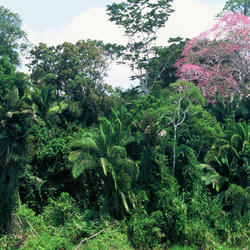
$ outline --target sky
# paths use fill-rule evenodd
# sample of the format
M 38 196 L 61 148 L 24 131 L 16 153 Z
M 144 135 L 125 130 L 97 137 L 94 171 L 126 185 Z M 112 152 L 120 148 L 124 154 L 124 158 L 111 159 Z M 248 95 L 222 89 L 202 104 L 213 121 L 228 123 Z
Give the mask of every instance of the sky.
M 14 12 L 19 14 L 23 24 L 23 28 L 26 32 L 31 43 L 36 44 L 43 42 L 49 45 L 57 45 L 66 41 L 74 43 L 79 40 L 93 39 L 102 40 L 106 42 L 126 44 L 126 40 L 121 29 L 114 24 L 108 21 L 108 17 L 106 14 L 106 5 L 121 2 L 121 0 L 0 0 L 0 4 Z M 192 38 L 198 35 L 202 32 L 212 27 L 215 21 L 215 15 L 219 13 L 225 4 L 226 0 L 173 0 L 173 7 L 174 11 L 166 23 L 166 27 L 161 29 L 158 34 L 157 45 L 167 46 L 167 42 L 170 37 L 175 37 L 180 36 L 184 38 Z M 105 80 L 114 87 L 118 86 L 123 88 L 127 88 L 135 84 L 129 80 L 130 71 L 128 67 L 124 65 L 118 65 L 112 64 L 108 73 L 110 75 Z

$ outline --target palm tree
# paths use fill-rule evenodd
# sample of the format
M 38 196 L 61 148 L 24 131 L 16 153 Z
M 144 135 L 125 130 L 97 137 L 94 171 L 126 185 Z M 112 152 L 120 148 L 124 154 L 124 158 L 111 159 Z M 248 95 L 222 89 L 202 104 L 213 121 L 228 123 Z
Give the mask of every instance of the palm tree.
M 230 198 L 234 203 L 234 197 L 230 197 L 232 189 L 242 190 L 242 192 L 248 192 L 247 190 L 250 181 L 249 176 L 250 145 L 249 136 L 249 126 L 245 123 L 236 123 L 234 128 L 232 132 L 228 138 L 220 139 L 218 140 L 216 145 L 213 145 L 211 149 L 208 153 L 206 157 L 206 164 L 200 164 L 203 174 L 202 178 L 207 186 L 211 186 L 217 192 L 217 197 L 221 203 L 226 204 L 226 200 Z
M 55 90 L 53 86 L 49 85 L 47 86 L 43 86 L 41 89 L 36 87 L 34 89 L 31 93 L 31 98 L 35 106 L 33 107 L 35 111 L 43 120 L 43 121 L 48 122 L 48 114 L 50 109 L 52 105 L 55 100 L 55 95 L 52 93 L 56 91 Z
M 137 180 L 139 171 L 138 168 L 137 163 L 130 159 L 127 154 L 126 147 L 132 140 L 130 128 L 131 116 L 123 107 L 123 112 L 119 114 L 113 110 L 111 120 L 104 117 L 99 118 L 100 125 L 98 131 L 92 130 L 83 132 L 80 138 L 73 139 L 71 145 L 73 149 L 69 156 L 69 158 L 74 164 L 72 173 L 74 177 L 78 177 L 82 172 L 92 168 L 96 169 L 104 182 L 105 196 L 105 207 L 106 211 L 110 210 L 112 207 L 117 216 L 123 215 L 123 211 L 129 212 L 130 205 L 135 206 L 135 196 L 132 191 L 133 189 L 132 184 Z M 118 206 L 114 208 L 114 204 L 118 204 Z M 122 204 L 122 212 L 120 206 L 119 204 Z
M 244 217 L 247 218 L 247 214 L 249 210 L 249 169 L 250 152 L 249 129 L 249 125 L 245 123 L 236 123 L 232 132 L 228 138 L 219 140 L 216 145 L 213 146 L 207 156 L 206 161 L 209 164 L 201 164 L 200 166 L 203 171 L 203 175 L 202 179 L 204 180 L 206 185 L 211 185 L 212 188 L 216 190 L 216 198 L 222 205 L 224 211 L 230 211 L 230 216 L 234 222 Z
M 228 138 L 219 140 L 216 145 L 214 145 L 208 154 L 206 158 L 206 162 L 214 168 L 219 175 L 224 176 L 228 178 L 230 182 L 243 187 L 247 187 L 249 184 L 248 174 L 249 170 L 249 160 L 250 162 L 249 154 L 250 156 L 249 126 L 245 123 L 236 123 L 234 129 Z

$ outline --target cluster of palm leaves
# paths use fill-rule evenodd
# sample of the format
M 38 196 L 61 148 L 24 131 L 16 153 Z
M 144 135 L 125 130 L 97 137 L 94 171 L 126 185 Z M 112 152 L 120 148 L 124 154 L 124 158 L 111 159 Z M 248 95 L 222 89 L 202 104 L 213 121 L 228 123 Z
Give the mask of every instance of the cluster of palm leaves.
M 217 142 L 217 144 L 213 146 L 211 150 L 207 156 L 207 163 L 212 166 L 215 172 L 220 176 L 226 177 L 229 183 L 234 183 L 241 186 L 246 187 L 249 183 L 247 172 L 249 174 L 250 149 L 249 130 L 249 125 L 245 123 L 235 123 L 234 133 L 229 135 L 229 137 L 221 140 Z
M 73 150 L 68 157 L 74 164 L 72 173 L 74 177 L 78 177 L 80 174 L 89 169 L 93 169 L 98 172 L 104 183 L 104 187 L 105 209 L 109 210 L 110 206 L 116 207 L 118 214 L 120 213 L 129 212 L 131 206 L 135 206 L 135 196 L 133 192 L 133 183 L 137 180 L 139 173 L 137 163 L 128 157 L 126 146 L 133 141 L 130 126 L 132 117 L 130 113 L 126 112 L 124 106 L 119 113 L 113 110 L 109 119 L 104 117 L 99 117 L 99 128 L 97 129 L 85 130 L 77 137 L 72 140 L 71 146 Z
M 213 145 L 209 153 L 208 151 L 206 162 L 208 163 L 200 165 L 203 171 L 203 179 L 207 185 L 216 190 L 217 196 L 218 199 L 225 209 L 229 209 L 233 215 L 241 216 L 249 210 L 249 201 L 250 197 L 249 188 L 250 180 L 249 175 L 250 169 L 249 165 L 250 159 L 250 134 L 249 125 L 246 123 L 235 123 L 233 133 L 228 135 L 228 138 L 219 140 L 216 145 Z

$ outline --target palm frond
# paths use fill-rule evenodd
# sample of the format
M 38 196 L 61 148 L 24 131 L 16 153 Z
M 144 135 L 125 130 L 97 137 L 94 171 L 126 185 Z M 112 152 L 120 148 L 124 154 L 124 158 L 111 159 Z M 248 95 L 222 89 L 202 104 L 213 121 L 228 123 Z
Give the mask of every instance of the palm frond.
M 69 161 L 73 162 L 77 161 L 77 160 L 79 157 L 81 153 L 79 150 L 75 150 L 77 151 L 72 151 L 69 155 Z
M 135 140 L 136 140 L 134 136 L 125 136 L 121 139 L 120 144 L 120 145 L 124 147 L 133 142 L 135 142 Z
M 122 126 L 122 124 L 119 118 L 117 118 L 116 120 L 115 118 L 114 125 L 115 133 L 118 134 L 116 133 L 120 133 Z
M 103 170 L 104 175 L 107 176 L 107 160 L 105 158 L 102 157 L 99 159 L 100 163 L 100 164 Z
M 73 177 L 76 178 L 80 176 L 85 170 L 95 168 L 97 166 L 96 161 L 97 160 L 91 159 L 82 159 L 77 161 L 76 161 L 73 167 L 72 172 Z
M 136 202 L 137 202 L 136 196 L 133 192 L 129 192 L 128 195 L 129 200 L 132 205 L 132 206 L 135 210 L 136 206 Z
M 127 157 L 127 153 L 125 148 L 124 147 L 115 145 L 116 146 L 113 146 L 110 150 L 110 157 L 116 160 L 116 161 L 122 158 L 123 158 Z
M 126 112 L 124 116 L 123 123 L 125 126 L 129 126 L 131 123 L 132 118 L 133 118 L 132 114 L 131 114 L 127 112 Z
M 224 145 L 219 148 L 218 155 L 221 155 L 219 156 L 227 154 L 229 150 L 230 151 L 231 150 L 231 146 L 228 144 L 226 144 Z
M 114 118 L 115 119 L 119 119 L 118 116 L 117 112 L 113 109 L 111 109 L 111 113 Z
M 231 138 L 231 143 L 234 148 L 239 149 L 241 146 L 243 142 L 243 138 L 238 134 L 233 134 Z
M 244 153 L 248 154 L 249 158 L 250 156 L 249 157 L 250 149 L 250 145 L 249 141 L 244 141 L 244 144 L 243 142 L 241 153 L 243 153 L 244 155 Z
M 96 131 L 86 131 L 82 134 L 82 138 L 91 138 L 95 140 L 98 138 L 98 135 Z
M 126 171 L 134 182 L 135 181 L 138 179 L 139 175 L 139 168 L 137 163 L 132 160 L 128 158 L 124 158 L 126 159 L 120 159 L 119 161 L 119 165 L 122 166 L 125 171 L 126 169 Z
M 120 191 L 119 194 L 120 192 L 121 199 L 124 207 L 127 212 L 129 212 L 129 208 L 127 203 L 126 198 L 123 192 Z
M 111 175 L 114 182 L 116 192 L 118 190 L 117 185 L 117 181 L 115 172 L 113 168 L 111 168 Z
M 100 117 L 98 120 L 100 121 L 100 129 L 101 133 L 105 135 L 106 141 L 111 141 L 112 139 L 113 134 L 114 136 L 114 129 L 111 123 L 108 119 L 104 117 Z
M 238 134 L 241 138 L 241 140 L 243 140 L 247 139 L 248 135 L 248 127 L 244 125 L 241 123 L 237 123 L 235 124 L 236 130 Z
M 62 101 L 60 102 L 53 102 L 50 106 L 48 112 L 49 113 L 62 113 L 64 109 L 66 109 L 68 106 L 68 104 Z
M 82 142 L 83 141 L 82 138 L 74 138 L 70 143 L 70 147 L 73 148 L 81 148 Z
M 231 150 L 239 159 L 240 157 L 238 151 L 233 147 L 232 146 Z
M 98 152 L 99 148 L 94 139 L 93 139 L 89 137 L 85 137 L 87 138 L 83 138 L 79 139 L 77 138 L 73 140 L 70 144 L 70 146 L 75 148 L 79 148 L 83 151 L 88 151 L 92 150 L 96 152 Z
M 202 174 L 202 179 L 205 183 L 205 185 L 208 185 L 212 184 L 212 187 L 218 191 L 219 191 L 222 186 L 225 182 L 228 182 L 228 178 L 223 176 L 219 175 L 212 166 L 205 164 L 200 164 L 199 167 L 201 168 L 203 175 Z

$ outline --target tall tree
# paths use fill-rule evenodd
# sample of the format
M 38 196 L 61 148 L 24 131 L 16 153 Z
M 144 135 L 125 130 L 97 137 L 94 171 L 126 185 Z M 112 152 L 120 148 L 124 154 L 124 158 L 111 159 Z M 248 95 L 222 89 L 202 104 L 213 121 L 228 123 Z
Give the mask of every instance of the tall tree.
M 57 46 L 52 46 L 48 47 L 45 43 L 41 43 L 30 51 L 31 56 L 30 57 L 31 61 L 28 66 L 31 72 L 31 79 L 34 85 L 43 85 L 50 84 L 55 85 L 59 95 L 68 94 L 67 91 L 71 91 L 67 87 L 71 80 L 75 80 L 76 76 L 81 76 L 85 78 L 90 78 L 96 85 L 102 83 L 107 70 L 107 66 L 106 54 L 98 42 L 94 41 L 79 41 L 75 44 L 67 42 Z
M 181 126 L 187 117 L 187 113 L 192 105 L 203 105 L 204 101 L 198 88 L 194 86 L 190 83 L 183 81 L 178 81 L 175 83 L 170 84 L 170 88 L 172 93 L 169 96 L 167 100 L 166 110 L 163 110 L 163 118 L 168 124 L 173 126 L 173 145 L 172 158 L 173 156 L 172 165 L 172 171 L 173 177 L 175 174 L 176 162 L 177 140 L 177 130 L 179 126 Z
M 11 224 L 11 215 L 14 204 L 16 192 L 17 191 L 19 176 L 27 162 L 28 136 L 28 132 L 33 115 L 31 108 L 26 102 L 27 96 L 26 97 L 25 83 L 27 86 L 27 80 L 24 74 L 15 72 L 14 66 L 8 74 L 2 75 L 0 69 L 0 79 L 4 79 L 5 84 L 1 87 L 6 89 L 4 90 L 5 94 L 3 101 L 0 95 L 0 202 L 0 223 L 4 229 L 8 229 Z
M 55 87 L 57 100 L 59 101 L 63 99 L 69 104 L 68 109 L 78 118 L 88 125 L 97 121 L 97 117 L 101 112 L 102 116 L 104 111 L 109 108 L 112 102 L 109 94 L 112 90 L 111 87 L 104 83 L 104 77 L 106 74 L 110 58 L 107 52 L 103 49 L 103 43 L 96 41 L 79 41 L 75 44 L 67 42 L 57 46 L 48 46 L 42 43 L 32 49 L 30 59 L 32 60 L 28 66 L 31 72 L 31 78 L 33 85 L 35 85 L 39 88 L 43 88 L 43 86 L 51 85 Z
M 174 11 L 171 7 L 172 0 L 160 0 L 156 1 L 144 0 L 127 0 L 126 2 L 116 3 L 107 6 L 107 12 L 110 17 L 109 21 L 115 22 L 116 24 L 124 29 L 125 35 L 128 39 L 128 43 L 123 53 L 123 60 L 128 63 L 135 75 L 131 77 L 134 79 L 139 79 L 140 85 L 145 94 L 149 94 L 149 83 L 148 66 L 153 56 L 154 52 L 153 47 L 154 47 L 154 43 L 157 37 L 157 31 L 164 26 L 170 15 Z
M 237 95 L 249 97 L 250 94 L 249 77 L 250 62 L 249 57 L 249 47 L 250 40 L 249 36 L 250 26 L 250 20 L 248 17 L 238 13 L 230 13 L 219 19 L 218 23 L 208 31 L 202 33 L 187 43 L 182 53 L 182 58 L 176 62 L 176 66 L 178 70 L 178 76 L 188 81 L 193 82 L 200 87 L 204 96 L 210 101 L 214 101 L 217 93 L 218 93 L 225 97 Z
M 222 12 L 218 15 L 220 16 L 227 12 L 237 12 L 242 14 L 248 16 L 250 15 L 250 4 L 249 0 L 227 0 Z
M 47 122 L 48 114 L 53 102 L 55 101 L 55 97 L 54 93 L 55 88 L 53 86 L 49 85 L 47 86 L 45 86 L 41 89 L 35 87 L 31 93 L 31 97 L 33 102 L 35 106 L 34 108 L 37 115 L 38 115 L 46 122 Z
M 26 36 L 25 32 L 21 29 L 22 22 L 18 15 L 5 8 L 2 6 L 0 6 L 0 58 L 4 56 L 8 58 L 10 62 L 16 65 L 19 63 L 19 59 L 18 50 L 24 48 L 27 44 Z
M 176 82 L 177 78 L 176 73 L 176 67 L 174 67 L 175 62 L 180 59 L 182 51 L 183 51 L 184 47 L 188 40 L 188 39 L 184 40 L 179 37 L 175 37 L 177 38 L 170 38 L 168 41 L 169 45 L 165 47 L 158 47 L 158 46 L 154 48 L 155 55 L 150 62 L 148 71 L 149 73 L 149 82 L 150 86 L 152 86 L 157 89 L 157 87 L 162 87 L 160 88 L 168 87 L 170 83 Z
M 83 133 L 81 138 L 75 138 L 72 142 L 73 151 L 70 154 L 69 159 L 74 163 L 73 170 L 73 176 L 77 177 L 84 171 L 95 168 L 104 182 L 104 187 L 105 207 L 108 211 L 112 211 L 116 216 L 120 216 L 124 214 L 123 210 L 129 212 L 129 204 L 134 205 L 134 198 L 132 185 L 138 176 L 138 167 L 135 161 L 131 160 L 127 155 L 126 146 L 132 140 L 130 128 L 131 120 L 131 116 L 125 109 L 118 115 L 115 111 L 110 119 L 103 117 L 99 117 L 100 124 L 98 132 L 92 131 Z

